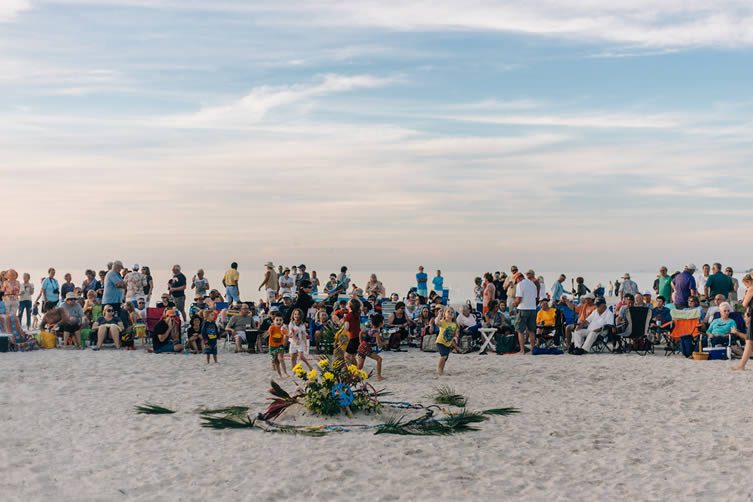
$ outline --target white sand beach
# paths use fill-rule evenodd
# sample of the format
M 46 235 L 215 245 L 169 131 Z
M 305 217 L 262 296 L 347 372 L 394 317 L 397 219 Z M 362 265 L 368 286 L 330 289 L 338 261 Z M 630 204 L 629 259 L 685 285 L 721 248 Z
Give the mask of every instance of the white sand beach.
M 316 438 L 267 433 L 255 430 L 215 431 L 201 428 L 197 408 L 248 404 L 255 412 L 264 409 L 271 370 L 268 356 L 220 353 L 220 365 L 205 366 L 202 356 L 154 355 L 138 352 L 52 350 L 21 354 L 0 354 L 0 420 L 3 440 L 0 455 L 4 500 L 342 500 L 353 497 L 368 500 L 584 500 L 751 499 L 753 492 L 744 467 L 753 454 L 753 372 L 731 372 L 727 361 L 699 362 L 661 355 L 515 356 L 452 355 L 447 365 L 449 377 L 434 378 L 435 355 L 417 352 L 385 354 L 385 386 L 395 399 L 427 403 L 426 395 L 438 384 L 449 384 L 468 397 L 471 410 L 515 405 L 521 414 L 494 418 L 480 425 L 481 431 L 446 437 L 402 437 L 354 431 Z M 175 415 L 137 416 L 133 407 L 148 401 L 178 410 Z M 292 391 L 292 380 L 283 384 Z

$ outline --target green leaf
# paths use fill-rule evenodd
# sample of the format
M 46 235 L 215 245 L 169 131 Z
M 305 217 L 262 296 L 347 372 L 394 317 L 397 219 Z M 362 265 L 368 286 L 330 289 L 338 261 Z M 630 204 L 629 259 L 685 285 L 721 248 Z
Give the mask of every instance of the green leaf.
M 517 408 L 508 407 L 506 408 L 497 408 L 485 410 L 482 413 L 485 415 L 490 415 L 499 416 L 513 414 L 521 412 Z
M 435 389 L 435 393 L 433 399 L 436 403 L 446 405 L 458 407 L 465 407 L 467 403 L 466 397 L 460 394 L 456 393 L 454 389 L 448 386 L 442 386 Z
M 232 406 L 228 407 L 210 410 L 201 410 L 199 413 L 203 415 L 223 415 L 227 417 L 239 416 L 243 416 L 247 414 L 249 407 L 243 406 Z
M 177 412 L 161 406 L 147 403 L 145 405 L 137 406 L 135 407 L 137 414 L 148 414 L 152 415 L 169 414 L 173 414 Z
M 222 417 L 202 414 L 201 418 L 203 421 L 201 425 L 205 428 L 209 428 L 217 430 L 253 428 L 255 427 L 255 422 L 248 417 L 234 417 L 224 416 Z

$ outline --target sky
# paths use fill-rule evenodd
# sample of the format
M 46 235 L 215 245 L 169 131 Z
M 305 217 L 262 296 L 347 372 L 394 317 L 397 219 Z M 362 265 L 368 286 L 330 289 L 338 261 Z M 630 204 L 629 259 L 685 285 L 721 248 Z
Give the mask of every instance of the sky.
M 497 270 L 511 263 L 549 270 L 622 270 L 715 260 L 750 267 L 753 175 L 753 4 L 746 0 L 627 0 L 566 2 L 562 0 L 497 1 L 283 0 L 275 2 L 222 0 L 4 0 L 0 3 L 0 180 L 5 208 L 0 259 L 7 266 L 96 265 L 116 258 L 167 267 L 175 261 L 222 269 L 229 261 L 336 264 L 387 270 L 427 263 L 458 269 Z

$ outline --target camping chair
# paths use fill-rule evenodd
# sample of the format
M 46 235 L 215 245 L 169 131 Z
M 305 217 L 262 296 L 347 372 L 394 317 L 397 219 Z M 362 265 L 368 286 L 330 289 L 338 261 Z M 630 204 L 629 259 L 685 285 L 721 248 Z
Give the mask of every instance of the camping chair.
M 681 340 L 685 337 L 693 338 L 699 334 L 700 316 L 700 312 L 696 309 L 680 310 L 676 309 L 671 311 L 672 322 L 662 327 L 669 327 L 670 332 L 664 335 L 665 343 L 665 357 L 679 352 Z
M 618 333 L 621 349 L 625 352 L 633 351 L 640 355 L 645 355 L 649 352 L 653 353 L 653 345 L 648 336 L 648 331 L 652 313 L 651 309 L 643 307 L 630 307 L 626 314 L 627 325 L 624 332 Z
M 747 328 L 745 322 L 743 314 L 739 312 L 730 312 L 729 317 L 735 322 L 736 328 L 739 331 L 745 333 L 747 332 Z M 731 333 L 727 334 L 727 347 L 730 347 L 734 344 L 738 344 L 738 340 L 736 336 Z M 721 312 L 715 312 L 713 318 L 716 319 L 721 318 Z M 711 342 L 712 336 L 708 334 L 708 344 L 710 348 L 712 346 Z

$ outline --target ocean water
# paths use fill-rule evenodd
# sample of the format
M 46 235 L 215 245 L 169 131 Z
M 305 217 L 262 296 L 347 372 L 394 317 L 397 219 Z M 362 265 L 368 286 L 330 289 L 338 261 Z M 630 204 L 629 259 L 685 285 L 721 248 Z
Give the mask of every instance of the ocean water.
M 473 298 L 474 278 L 483 275 L 484 271 L 443 270 L 444 284 L 450 291 L 451 303 L 458 304 Z M 414 270 L 373 271 L 384 284 L 388 294 L 395 292 L 403 297 L 411 287 L 416 286 Z M 264 276 L 264 270 L 239 268 L 241 299 L 256 301 L 262 296 L 257 289 Z M 622 277 L 626 271 L 600 272 L 584 272 L 576 273 L 564 270 L 567 279 L 565 286 L 568 291 L 575 277 L 582 276 L 587 286 L 592 289 L 600 282 L 606 289 L 609 282 Z M 153 298 L 158 298 L 161 293 L 167 291 L 167 284 L 173 273 L 168 269 L 152 269 L 152 275 L 154 279 L 155 291 Z M 651 290 L 657 272 L 640 271 L 631 273 L 631 277 L 638 285 L 641 291 Z M 64 273 L 70 272 L 75 284 L 80 285 L 84 278 L 84 269 L 71 269 L 56 265 L 56 277 L 62 285 Z M 221 281 L 225 271 L 205 269 L 205 275 L 209 280 L 211 288 L 215 288 L 224 293 Z M 368 281 L 371 271 L 361 270 L 350 270 L 351 283 L 363 288 Z M 14 267 L 20 273 L 27 272 L 31 274 L 37 293 L 42 279 L 47 276 L 46 269 L 28 269 Z M 562 272 L 556 271 L 536 271 L 538 275 L 543 276 L 547 292 Z M 316 270 L 322 285 L 327 282 L 329 274 L 337 270 L 321 269 L 314 267 L 308 271 Z M 183 268 L 183 272 L 190 282 L 196 270 Z M 435 271 L 427 270 L 429 277 L 429 288 Z M 740 280 L 742 274 L 738 273 L 734 275 Z M 11 268 L 6 266 L 0 269 Z

